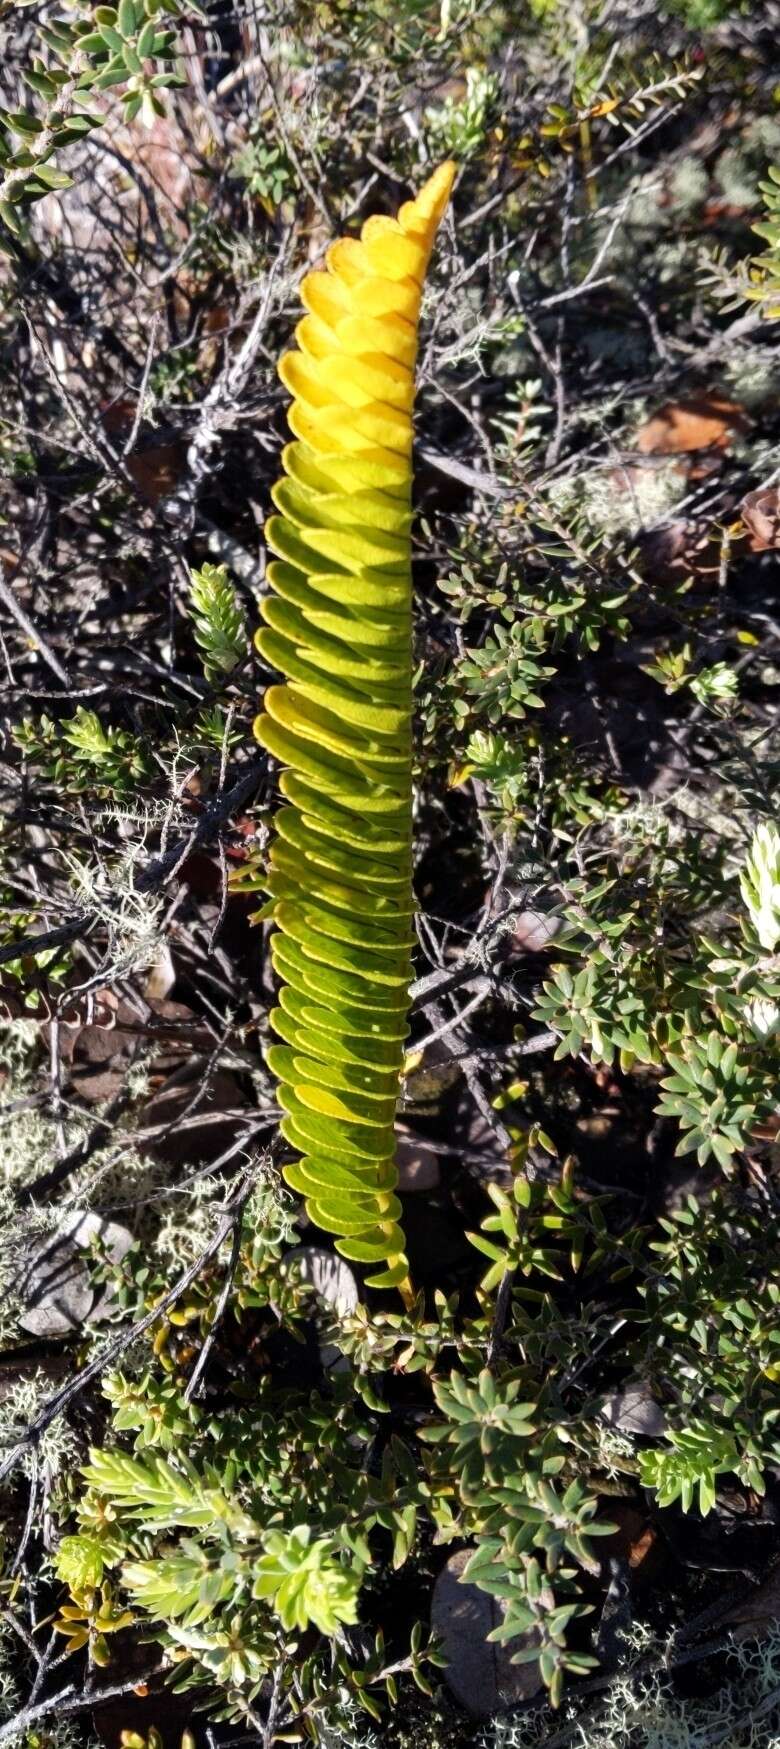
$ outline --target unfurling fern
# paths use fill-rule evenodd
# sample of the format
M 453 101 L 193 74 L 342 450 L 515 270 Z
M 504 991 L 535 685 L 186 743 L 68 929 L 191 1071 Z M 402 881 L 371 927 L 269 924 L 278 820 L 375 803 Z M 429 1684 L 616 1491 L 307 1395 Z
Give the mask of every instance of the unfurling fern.
M 284 1173 L 317 1225 L 337 1235 L 337 1248 L 350 1260 L 385 1266 L 369 1278 L 370 1285 L 409 1289 L 395 1167 L 394 1118 L 407 1024 L 414 905 L 411 882 L 411 450 L 417 326 L 426 265 L 453 180 L 455 166 L 444 164 L 397 216 L 368 218 L 359 240 L 341 239 L 327 251 L 327 271 L 307 274 L 301 292 L 308 313 L 295 332 L 300 347 L 283 358 L 279 373 L 294 398 L 288 419 L 296 439 L 282 453 L 286 476 L 272 493 L 279 513 L 266 524 L 267 541 L 278 557 L 268 568 L 273 594 L 263 602 L 258 648 L 288 680 L 267 690 L 255 733 L 284 766 L 279 786 L 288 804 L 277 813 L 266 912 L 278 926 L 271 953 L 283 986 L 270 1022 L 283 1041 L 267 1050 L 268 1064 L 278 1078 L 284 1137 L 302 1157 Z

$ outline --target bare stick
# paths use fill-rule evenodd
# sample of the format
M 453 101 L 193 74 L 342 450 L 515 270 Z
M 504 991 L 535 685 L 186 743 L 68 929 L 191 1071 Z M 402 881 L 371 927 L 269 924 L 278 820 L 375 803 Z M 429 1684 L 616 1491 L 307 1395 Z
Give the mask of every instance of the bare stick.
M 32 647 L 37 650 L 44 661 L 66 689 L 70 689 L 70 681 L 66 671 L 43 635 L 20 604 L 11 588 L 5 580 L 0 568 L 0 600 L 29 640 Z
M 233 787 L 219 796 L 208 806 L 187 838 L 179 841 L 164 854 L 152 859 L 135 879 L 135 889 L 139 892 L 148 892 L 172 879 L 194 848 L 209 841 L 230 816 L 251 794 L 267 769 L 267 758 L 263 755 L 253 760 Z M 67 945 L 86 933 L 98 920 L 97 914 L 85 912 L 64 924 L 41 934 L 29 936 L 0 948 L 0 965 L 59 946 Z

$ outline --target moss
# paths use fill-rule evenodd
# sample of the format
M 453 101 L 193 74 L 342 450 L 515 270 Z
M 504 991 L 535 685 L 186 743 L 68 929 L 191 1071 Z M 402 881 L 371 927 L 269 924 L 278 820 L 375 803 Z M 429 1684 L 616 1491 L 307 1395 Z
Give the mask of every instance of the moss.
M 604 1698 L 593 1704 L 568 1701 L 558 1714 L 545 1707 L 528 1717 L 509 1717 L 497 1720 L 481 1738 L 479 1749 L 540 1749 L 567 1744 L 573 1749 L 777 1749 L 780 1738 L 780 1631 L 775 1627 L 760 1641 L 735 1645 L 728 1661 L 733 1664 L 728 1684 L 704 1699 L 684 1697 L 676 1691 L 673 1677 L 663 1668 L 646 1679 L 633 1675 L 630 1666 L 614 1678 Z M 652 1654 L 662 1657 L 662 1647 L 652 1644 L 648 1633 L 636 1629 L 632 1637 L 631 1657 L 634 1663 Z

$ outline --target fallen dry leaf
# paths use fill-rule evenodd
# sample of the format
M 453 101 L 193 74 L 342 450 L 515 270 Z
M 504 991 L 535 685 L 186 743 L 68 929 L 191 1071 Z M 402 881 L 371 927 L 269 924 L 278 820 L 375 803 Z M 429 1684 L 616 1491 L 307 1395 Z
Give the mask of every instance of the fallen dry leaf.
M 175 440 L 168 443 L 153 443 L 127 457 L 127 468 L 140 492 L 153 506 L 176 489 L 184 471 L 186 460 L 186 448 L 182 442 Z
M 780 1138 L 780 1113 L 776 1112 L 765 1120 L 754 1124 L 750 1129 L 750 1137 L 754 1142 L 776 1144 Z
M 743 499 L 740 506 L 741 520 L 748 534 L 750 551 L 758 552 L 780 548 L 780 488 L 776 485 L 766 485 L 749 492 Z
M 181 479 L 186 463 L 186 445 L 174 431 L 155 431 L 142 428 L 135 446 L 125 463 L 128 472 L 142 495 L 154 506 L 172 492 Z M 101 417 L 104 428 L 120 450 L 132 431 L 136 411 L 135 403 L 125 399 L 120 399 L 103 406 Z
M 702 584 L 715 584 L 719 575 L 721 560 L 721 545 L 719 537 L 709 521 L 678 519 L 641 531 L 636 538 L 642 572 L 647 579 L 657 584 L 680 582 L 687 576 Z
M 236 1110 L 243 1108 L 250 1110 L 249 1103 L 231 1072 L 219 1068 L 211 1075 L 205 1095 L 200 1091 L 207 1062 L 189 1054 L 187 1060 L 157 1088 L 145 1106 L 141 1118 L 144 1132 L 161 1125 L 160 1133 L 145 1140 L 145 1152 L 153 1159 L 172 1166 L 202 1165 L 215 1161 L 230 1145 L 236 1134 Z
M 641 426 L 636 436 L 636 447 L 643 455 L 687 455 L 706 450 L 725 451 L 729 446 L 735 433 L 749 429 L 749 419 L 744 407 L 718 394 L 704 391 L 674 402 L 666 403 Z
M 608 1502 L 608 1516 L 617 1526 L 616 1530 L 601 1541 L 602 1552 L 607 1555 L 615 1555 L 625 1560 L 636 1582 L 654 1582 L 665 1563 L 667 1552 L 656 1528 L 646 1513 L 626 1499 L 610 1498 Z

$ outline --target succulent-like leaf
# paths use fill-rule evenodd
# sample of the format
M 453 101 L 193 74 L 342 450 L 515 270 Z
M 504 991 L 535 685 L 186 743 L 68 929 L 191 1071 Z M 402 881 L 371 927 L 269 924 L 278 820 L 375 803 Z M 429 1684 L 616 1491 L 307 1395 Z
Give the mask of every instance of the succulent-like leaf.
M 303 1158 L 285 1172 L 316 1224 L 337 1235 L 337 1248 L 353 1261 L 384 1265 L 368 1279 L 373 1286 L 406 1286 L 407 1270 L 396 1196 L 394 1114 L 405 1039 L 411 960 L 411 448 L 417 327 L 425 268 L 453 181 L 454 165 L 443 164 L 397 217 L 369 217 L 358 239 L 342 239 L 328 250 L 326 271 L 307 274 L 301 289 L 307 314 L 295 330 L 299 348 L 283 358 L 279 373 L 294 399 L 288 417 L 296 440 L 287 447 L 266 536 L 275 553 L 257 646 L 268 663 L 286 675 L 286 685 L 269 687 L 255 733 L 285 767 L 279 785 L 288 804 L 276 816 L 277 837 L 270 854 L 270 908 L 277 929 L 272 958 L 285 987 L 270 1021 L 283 1042 L 268 1049 L 267 1061 L 279 1080 L 285 1137 Z

